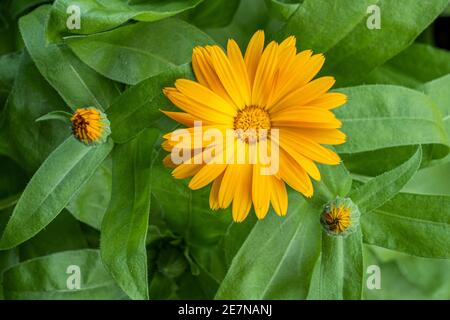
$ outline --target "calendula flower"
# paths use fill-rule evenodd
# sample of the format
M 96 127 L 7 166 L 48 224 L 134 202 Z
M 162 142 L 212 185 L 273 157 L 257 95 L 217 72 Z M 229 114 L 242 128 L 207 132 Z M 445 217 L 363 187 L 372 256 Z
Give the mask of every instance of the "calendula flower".
M 105 142 L 110 133 L 110 124 L 105 114 L 101 111 L 93 107 L 88 108 L 78 108 L 71 118 L 72 128 L 72 132 L 75 137 L 82 142 L 86 144 L 100 144 Z
M 211 183 L 210 204 L 211 209 L 226 208 L 232 203 L 232 213 L 235 221 L 244 221 L 253 205 L 257 218 L 262 219 L 267 214 L 270 204 L 278 215 L 285 215 L 288 207 L 286 184 L 309 198 L 313 195 L 313 187 L 310 177 L 318 181 L 321 176 L 316 163 L 335 165 L 340 162 L 339 155 L 320 144 L 336 145 L 345 142 L 346 136 L 339 130 L 341 123 L 330 110 L 346 103 L 346 97 L 343 93 L 328 92 L 335 82 L 334 78 L 326 76 L 313 80 L 323 65 L 325 60 L 322 54 L 314 54 L 309 50 L 297 53 L 295 37 L 290 37 L 279 44 L 273 41 L 264 48 L 264 31 L 258 31 L 252 36 L 244 56 L 236 42 L 229 39 L 226 52 L 218 46 L 197 47 L 193 50 L 192 65 L 197 81 L 178 79 L 173 88 L 164 88 L 164 94 L 184 112 L 173 112 L 163 111 L 166 115 L 188 127 L 186 131 L 194 142 L 201 134 L 194 125 L 196 120 L 201 120 L 204 130 L 220 132 L 234 131 L 233 141 L 211 143 L 216 147 L 214 156 L 225 161 L 202 161 L 201 157 L 211 153 L 211 146 L 204 141 L 199 143 L 184 142 L 181 146 L 176 140 L 177 132 L 168 133 L 162 146 L 165 150 L 173 151 L 176 146 L 185 153 L 193 156 L 181 164 L 173 161 L 173 152 L 164 159 L 164 164 L 175 168 L 171 174 L 176 178 L 192 177 L 189 184 L 190 189 L 199 189 Z M 264 144 L 271 155 L 279 157 L 278 171 L 267 174 L 260 170 L 268 166 L 260 156 L 252 157 L 245 155 L 245 164 L 227 156 L 229 152 L 244 148 L 249 153 Z
M 338 197 L 325 205 L 320 219 L 321 224 L 323 228 L 326 233 L 332 236 L 346 236 L 351 233 L 356 229 L 359 224 L 360 213 L 358 207 L 348 198 L 342 198 Z

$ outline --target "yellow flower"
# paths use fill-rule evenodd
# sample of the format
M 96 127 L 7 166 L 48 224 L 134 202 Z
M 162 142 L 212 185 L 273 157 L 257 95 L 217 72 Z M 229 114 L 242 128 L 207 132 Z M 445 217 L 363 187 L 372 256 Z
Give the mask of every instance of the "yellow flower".
M 337 197 L 325 205 L 320 218 L 320 222 L 324 231 L 330 236 L 338 236 L 345 237 L 354 232 L 358 229 L 360 216 L 359 208 L 352 202 L 350 198 L 345 198 Z
M 338 233 L 344 232 L 349 226 L 351 221 L 350 216 L 350 209 L 341 205 L 340 207 L 333 207 L 327 212 L 323 213 L 323 221 L 327 224 L 328 228 L 331 232 Z
M 322 77 L 312 80 L 323 66 L 325 58 L 322 54 L 313 55 L 310 49 L 297 53 L 295 37 L 289 37 L 281 43 L 272 42 L 264 49 L 264 31 L 257 31 L 250 40 L 244 57 L 234 39 L 228 41 L 226 53 L 218 46 L 197 47 L 193 50 L 192 65 L 197 81 L 178 79 L 174 88 L 164 88 L 164 94 L 184 112 L 173 112 L 163 111 L 166 115 L 188 127 L 187 131 L 195 141 L 199 134 L 194 127 L 195 120 L 202 120 L 203 130 L 213 128 L 219 131 L 235 130 L 233 143 L 222 143 L 222 151 L 214 156 L 225 158 L 225 163 L 209 163 L 195 160 L 209 151 L 207 143 L 198 144 L 186 143 L 181 148 L 185 152 L 195 151 L 191 159 L 183 163 L 174 163 L 170 154 L 163 160 L 166 165 L 175 168 L 172 174 L 175 178 L 193 177 L 188 185 L 192 189 L 199 189 L 211 183 L 210 204 L 211 209 L 226 208 L 232 203 L 233 220 L 240 222 L 246 218 L 253 204 L 256 215 L 260 220 L 268 213 L 270 202 L 277 215 L 286 215 L 288 199 L 285 183 L 307 197 L 313 196 L 313 186 L 310 179 L 320 180 L 320 173 L 315 163 L 335 165 L 341 161 L 338 155 L 320 144 L 331 145 L 345 143 L 345 135 L 339 130 L 341 123 L 330 110 L 344 104 L 346 100 L 345 94 L 328 92 L 335 82 L 334 77 Z M 243 148 L 248 151 L 256 146 L 268 143 L 271 153 L 279 152 L 279 170 L 271 174 L 262 174 L 261 168 L 267 166 L 258 155 L 253 162 L 240 163 L 228 158 L 228 151 Z M 162 146 L 166 151 L 172 151 L 178 142 L 174 141 L 175 131 L 164 136 L 165 140 Z M 251 158 L 246 154 L 246 161 Z
M 82 142 L 86 144 L 99 144 L 105 142 L 110 133 L 110 125 L 107 119 L 105 114 L 96 108 L 91 107 L 89 108 L 78 108 L 71 118 L 72 128 L 72 132 L 75 137 Z

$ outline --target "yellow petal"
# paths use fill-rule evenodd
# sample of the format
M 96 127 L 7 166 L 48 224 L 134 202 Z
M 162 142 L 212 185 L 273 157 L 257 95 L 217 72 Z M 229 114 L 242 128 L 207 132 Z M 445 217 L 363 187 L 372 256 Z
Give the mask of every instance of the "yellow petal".
M 212 46 L 208 48 L 212 58 L 212 62 L 215 70 L 224 87 L 231 98 L 234 102 L 237 107 L 241 109 L 245 107 L 246 103 L 245 98 L 245 94 L 243 93 L 241 88 L 242 84 L 239 83 L 239 78 L 233 68 L 228 58 L 220 47 L 216 46 Z
M 282 99 L 292 92 L 302 87 L 312 80 L 322 67 L 325 60 L 323 54 L 318 54 L 311 57 L 312 53 L 310 50 L 306 50 L 299 53 L 290 67 L 290 71 L 287 76 L 280 80 L 279 88 L 275 94 L 270 100 L 270 103 L 267 109 L 270 109 Z
M 190 114 L 195 118 L 201 120 L 207 121 L 213 123 L 225 124 L 231 126 L 233 122 L 233 116 L 215 108 L 208 105 L 203 104 L 186 96 L 180 92 L 176 89 L 172 88 L 164 88 L 164 93 L 175 105 L 184 111 Z
M 325 94 L 320 97 L 313 100 L 308 103 L 309 106 L 312 106 L 326 109 L 330 110 L 341 106 L 347 102 L 347 96 L 344 94 L 336 92 L 331 92 Z
M 223 86 L 212 64 L 211 56 L 207 49 L 202 47 L 197 47 L 193 49 L 192 63 L 193 69 L 197 79 L 199 83 L 207 87 L 219 95 L 229 103 L 234 104 L 233 100 L 230 97 Z
M 252 37 L 247 47 L 245 55 L 245 61 L 247 68 L 251 88 L 253 84 L 257 68 L 264 49 L 264 33 L 262 30 L 258 30 Z
M 285 184 L 282 180 L 272 176 L 269 180 L 270 197 L 272 206 L 274 210 L 277 215 L 282 216 L 286 215 L 288 206 L 288 197 L 286 189 Z
M 171 168 L 175 168 L 178 166 L 172 162 L 171 156 L 170 154 L 166 156 L 165 156 L 163 160 L 163 163 L 166 167 Z
M 194 121 L 200 120 L 193 117 L 193 116 L 188 113 L 180 112 L 173 112 L 161 110 L 159 110 L 167 116 L 176 121 L 188 127 L 193 127 L 194 125 Z M 208 123 L 204 122 L 203 124 L 205 125 Z
M 271 42 L 264 51 L 259 62 L 256 72 L 252 90 L 252 105 L 256 105 L 262 107 L 266 106 L 270 96 L 274 82 L 276 78 L 276 73 L 278 65 L 278 44 L 275 42 Z
M 313 187 L 310 179 L 305 170 L 291 157 L 285 152 L 280 152 L 280 177 L 289 185 L 294 189 L 299 192 L 303 194 L 307 197 L 311 197 L 313 194 Z
M 176 88 L 183 94 L 187 97 L 203 105 L 208 106 L 217 110 L 227 115 L 234 117 L 237 113 L 235 106 L 230 104 L 218 95 L 206 87 L 194 81 L 185 79 L 178 79 L 175 83 Z
M 211 188 L 209 200 L 210 207 L 212 210 L 216 210 L 220 208 L 219 201 L 219 192 L 224 173 L 222 172 L 214 181 Z
M 252 188 L 252 165 L 248 164 L 233 165 L 236 166 L 236 177 L 234 187 L 234 191 L 235 191 L 233 200 L 232 211 L 233 220 L 236 222 L 240 222 L 244 221 L 248 214 L 251 208 L 252 200 L 251 196 Z
M 182 179 L 190 177 L 194 175 L 201 169 L 203 165 L 201 164 L 181 164 L 172 171 L 172 176 L 178 179 Z
M 271 118 L 272 126 L 276 128 L 283 127 L 295 127 L 318 128 L 329 128 L 331 129 L 340 128 L 342 125 L 341 121 L 337 119 L 333 113 L 327 110 L 319 108 L 311 107 L 290 107 L 275 113 L 271 114 Z
M 233 199 L 236 185 L 236 179 L 238 178 L 237 167 L 239 165 L 231 164 L 226 167 L 220 188 L 218 197 L 219 203 L 220 208 L 227 208 L 230 204 Z
M 275 112 L 293 106 L 309 106 L 309 102 L 313 100 L 318 98 L 326 93 L 335 83 L 335 78 L 326 76 L 319 78 L 296 90 L 287 95 L 287 96 L 271 107 L 271 112 Z
M 280 167 L 282 166 L 281 161 L 282 157 L 281 154 L 286 153 L 304 169 L 311 177 L 317 181 L 321 179 L 320 172 L 315 163 L 310 159 L 302 154 L 298 148 L 293 148 L 291 144 L 284 144 L 280 146 Z M 283 164 L 286 165 L 288 164 Z
M 196 190 L 201 188 L 209 184 L 221 174 L 223 173 L 227 166 L 227 164 L 206 164 L 201 170 L 197 172 L 195 176 L 190 181 L 188 186 L 193 190 Z
M 273 176 L 266 175 L 262 175 L 261 172 L 262 166 L 256 163 L 253 167 L 252 195 L 252 199 L 256 216 L 260 219 L 263 219 L 266 215 L 269 209 L 270 201 L 270 180 Z
M 320 144 L 336 145 L 344 143 L 346 140 L 346 135 L 342 132 L 336 129 L 326 129 L 304 128 L 285 127 L 281 130 L 290 132 L 293 134 L 297 134 L 303 137 L 311 139 L 316 142 Z
M 312 140 L 302 136 L 293 134 L 288 131 L 280 131 L 280 144 L 283 148 L 287 148 L 290 154 L 295 154 L 296 149 L 297 150 L 306 157 L 314 161 L 325 164 L 339 164 L 340 160 L 339 156 L 333 151 L 326 148 L 317 143 Z
M 250 105 L 251 101 L 251 90 L 250 85 L 249 78 L 246 65 L 240 49 L 236 42 L 230 38 L 227 45 L 227 51 L 228 57 L 237 79 L 238 83 L 240 89 L 244 99 L 245 105 Z

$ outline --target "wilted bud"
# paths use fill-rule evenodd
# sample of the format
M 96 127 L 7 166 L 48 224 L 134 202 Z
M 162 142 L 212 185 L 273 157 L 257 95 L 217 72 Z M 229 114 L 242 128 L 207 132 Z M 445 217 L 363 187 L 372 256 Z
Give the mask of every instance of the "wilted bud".
M 101 111 L 93 107 L 88 108 L 78 109 L 71 118 L 73 135 L 80 141 L 88 145 L 93 144 L 101 144 L 105 142 L 110 134 L 110 124 L 105 114 Z
M 324 207 L 321 216 L 320 220 L 322 227 L 327 234 L 331 236 L 342 236 L 344 237 L 354 232 L 357 228 L 359 224 L 360 213 L 358 207 L 352 202 L 350 198 L 344 198 L 338 197 L 332 201 L 327 203 Z

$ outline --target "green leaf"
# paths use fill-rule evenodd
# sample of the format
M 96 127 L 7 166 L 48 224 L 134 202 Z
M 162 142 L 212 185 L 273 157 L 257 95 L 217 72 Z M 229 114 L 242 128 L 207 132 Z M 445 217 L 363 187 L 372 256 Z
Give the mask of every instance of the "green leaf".
M 152 23 L 143 22 L 125 26 L 108 32 L 84 37 L 71 38 L 67 40 L 70 47 L 82 61 L 101 74 L 111 79 L 128 84 L 135 84 L 147 78 L 190 62 L 193 48 L 198 45 L 213 44 L 212 39 L 195 27 L 181 20 L 175 19 L 169 19 Z
M 320 278 L 319 291 L 320 299 L 343 299 L 360 300 L 362 295 L 363 269 L 362 238 L 360 227 L 355 232 L 346 237 L 333 237 L 323 233 L 322 236 L 322 250 L 320 270 Z
M 408 146 L 420 144 L 436 146 L 435 158 L 441 158 L 449 152 L 449 144 L 448 137 L 443 126 L 442 118 L 436 104 L 427 96 L 420 92 L 403 87 L 387 85 L 367 85 L 338 90 L 348 95 L 349 100 L 346 105 L 336 110 L 336 115 L 343 123 L 343 130 L 349 138 L 345 144 L 336 146 L 336 150 L 340 153 L 347 154 L 359 153 L 393 147 Z
M 445 163 L 422 169 L 416 173 L 416 174 L 409 182 L 402 191 L 404 192 L 434 195 L 446 195 L 450 196 L 450 161 Z
M 392 84 L 405 86 L 414 88 L 421 84 L 443 76 L 450 73 L 450 54 L 448 51 L 430 46 L 430 45 L 418 43 L 413 43 L 412 45 L 384 64 L 374 70 L 364 79 L 365 83 Z M 418 63 L 418 61 L 426 61 L 426 63 Z
M 362 215 L 369 215 L 369 212 L 381 206 L 397 194 L 416 172 L 420 165 L 422 157 L 422 149 L 420 146 L 415 153 L 411 157 L 408 161 L 396 168 L 370 180 L 362 186 L 350 193 L 349 196 L 352 200 L 359 208 Z
M 20 256 L 22 261 L 62 251 L 82 249 L 89 247 L 78 222 L 66 211 L 64 211 L 59 215 L 41 232 L 31 239 L 27 241 L 20 246 Z
M 176 79 L 181 78 L 192 78 L 190 68 L 187 64 L 181 67 L 172 69 L 168 71 L 149 78 L 143 81 L 127 90 L 113 103 L 108 111 L 108 117 L 111 123 L 112 138 L 119 143 L 123 143 L 131 139 L 144 129 L 157 126 L 155 125 L 162 117 L 166 118 L 160 109 L 167 110 L 166 106 L 171 104 L 162 92 L 162 88 L 169 86 L 173 86 Z
M 58 299 L 122 299 L 124 296 L 120 289 L 115 284 L 102 265 L 99 253 L 97 250 L 84 249 L 86 250 L 67 251 L 54 254 L 20 263 L 6 270 L 3 275 L 4 294 L 6 299 L 14 300 L 18 299 L 23 300 L 45 299 L 49 300 Z M 75 266 L 79 267 L 81 278 L 80 289 L 68 289 L 68 283 L 71 276 L 77 276 L 74 272 L 67 268 L 71 266 Z
M 83 35 L 96 33 L 113 29 L 132 19 L 139 21 L 155 21 L 167 18 L 192 8 L 204 0 L 184 0 L 146 1 L 106 0 L 56 0 L 53 5 L 47 24 L 47 35 L 50 41 L 57 41 L 66 36 L 77 34 Z M 70 31 L 67 26 L 67 20 L 71 15 L 66 12 L 74 12 L 68 10 L 71 5 L 75 5 L 79 7 L 80 11 L 80 28 L 74 28 Z
M 319 217 L 320 209 L 310 206 L 307 201 L 295 193 L 291 193 L 289 205 L 290 209 L 286 217 L 278 217 L 272 212 L 263 220 L 257 222 L 234 258 L 230 267 L 216 295 L 216 299 L 306 299 L 313 269 L 320 253 L 320 230 Z
M 78 192 L 70 202 L 67 207 L 68 209 L 76 219 L 100 231 L 102 221 L 110 201 L 112 184 L 112 175 L 110 162 L 108 158 L 96 171 L 92 177 L 80 188 Z
M 300 6 L 300 2 L 304 1 L 302 0 L 265 0 L 265 3 L 268 9 L 269 13 L 279 20 L 286 21 L 297 11 Z
M 361 80 L 373 69 L 396 55 L 408 46 L 447 6 L 449 0 L 438 0 L 431 2 L 424 2 L 420 0 L 401 1 L 379 0 L 367 0 L 361 1 L 343 0 L 327 1 L 305 0 L 280 32 L 277 38 L 284 38 L 290 35 L 296 35 L 301 49 L 311 49 L 318 52 L 326 52 L 327 60 L 325 67 L 325 72 L 336 76 L 339 86 L 353 84 Z M 372 5 L 376 5 L 380 8 L 381 22 L 381 28 L 372 30 L 367 27 L 367 21 L 372 12 L 367 9 Z
M 188 188 L 187 181 L 175 179 L 171 174 L 171 169 L 165 167 L 162 163 L 162 151 L 161 156 L 156 159 L 152 169 L 152 193 L 159 202 L 162 217 L 171 231 L 183 238 L 187 245 L 192 246 L 198 246 L 212 249 L 217 247 L 231 222 L 231 209 L 215 211 L 210 209 L 208 200 L 210 188 L 204 188 L 194 191 Z
M 411 194 L 405 194 L 401 193 L 381 207 L 368 214 L 362 216 L 361 221 L 365 242 L 371 244 L 406 253 L 417 256 L 433 258 L 450 258 L 450 249 L 448 245 L 450 241 L 450 196 L 444 196 L 421 195 Z
M 189 21 L 195 25 L 201 28 L 205 28 L 222 27 L 227 26 L 231 21 L 241 1 L 242 0 L 206 0 L 201 3 L 193 10 L 189 14 Z
M 54 219 L 65 207 L 80 187 L 88 180 L 112 149 L 113 145 L 112 141 L 96 147 L 89 147 L 70 136 L 66 141 L 59 146 L 44 162 L 28 184 L 19 200 L 0 240 L 0 248 L 4 249 L 13 247 L 32 237 Z
M 419 87 L 423 92 L 433 99 L 441 111 L 443 122 L 448 135 L 450 136 L 450 92 L 448 89 L 450 86 L 450 69 L 448 74 L 442 77 L 426 83 L 421 87 Z M 449 58 L 449 66 L 450 64 L 450 56 Z
M 21 56 L 22 52 L 15 52 L 13 53 L 5 54 L 0 56 L 0 94 L 3 92 L 9 92 L 13 85 L 13 83 L 19 68 Z
M 44 24 L 49 12 L 50 6 L 42 6 L 19 20 L 20 30 L 27 48 L 32 58 L 40 72 L 55 89 L 73 110 L 80 107 L 95 106 L 100 109 L 107 109 L 111 102 L 119 93 L 113 82 L 101 76 L 85 65 L 65 46 L 59 46 L 47 43 L 45 37 Z
M 321 174 L 321 181 L 313 181 L 314 189 L 314 198 L 318 197 L 319 205 L 323 204 L 339 196 L 341 197 L 345 197 L 351 189 L 352 183 L 352 179 L 348 171 L 342 163 L 336 166 L 324 165 L 319 165 L 319 169 Z
M 3 275 L 3 271 L 7 269 L 11 266 L 16 264 L 19 263 L 19 257 L 18 250 L 19 249 L 15 248 L 13 249 L 4 251 L 0 251 L 0 300 L 4 300 L 3 288 L 2 281 Z
M 101 253 L 104 264 L 122 289 L 133 299 L 148 299 L 148 291 L 146 241 L 149 219 L 150 202 L 151 196 L 150 186 L 152 154 L 154 144 L 159 135 L 157 130 L 149 130 L 143 132 L 133 140 L 125 144 L 118 145 L 113 152 L 113 173 L 112 192 L 113 196 L 102 223 Z
M 73 115 L 69 113 L 64 111 L 53 111 L 49 113 L 36 119 L 36 122 L 42 121 L 53 120 L 59 120 L 66 123 L 66 124 L 70 124 L 71 123 L 70 120 L 72 116 Z
M 15 81 L 14 87 L 7 104 L 5 112 L 5 128 L 9 150 L 10 156 L 14 158 L 23 168 L 30 172 L 34 172 L 50 153 L 67 138 L 70 132 L 70 128 L 66 125 L 60 122 L 36 122 L 35 120 L 41 116 L 53 111 L 60 110 L 66 110 L 64 102 L 59 96 L 48 84 L 38 71 L 26 51 L 22 56 L 18 74 Z

